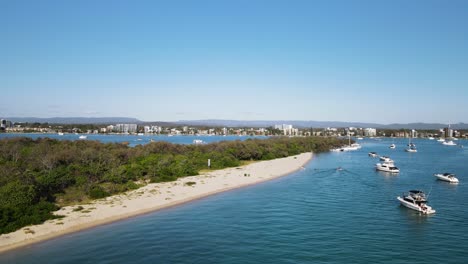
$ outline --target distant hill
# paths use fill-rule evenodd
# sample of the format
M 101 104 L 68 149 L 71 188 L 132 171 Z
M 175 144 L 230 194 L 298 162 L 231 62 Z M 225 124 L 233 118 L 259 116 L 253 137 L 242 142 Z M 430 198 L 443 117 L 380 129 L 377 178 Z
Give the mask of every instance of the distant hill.
M 318 128 L 335 127 L 375 127 L 376 124 L 369 123 L 349 122 L 322 121 L 309 121 L 287 120 L 259 120 L 253 121 L 231 120 L 181 120 L 181 121 L 176 122 L 180 124 L 193 125 L 219 126 L 234 127 L 265 127 L 272 126 L 280 124 L 290 124 L 296 127 L 314 127 Z
M 319 128 L 334 127 L 364 127 L 386 129 L 418 129 L 425 130 L 442 128 L 447 126 L 447 124 L 433 123 L 414 123 L 402 124 L 398 123 L 385 125 L 385 124 L 355 122 L 327 121 L 310 121 L 288 120 L 263 120 L 253 121 L 231 120 L 217 120 L 211 119 L 209 120 L 183 120 L 176 122 L 179 124 L 199 126 L 214 126 L 237 127 L 264 127 L 273 126 L 279 124 L 290 124 L 296 127 L 306 128 L 307 127 Z M 464 123 L 451 124 L 452 129 L 468 129 L 468 124 Z
M 10 117 L 5 119 L 15 122 L 26 123 L 39 123 L 62 124 L 106 124 L 127 123 L 141 123 L 143 122 L 135 118 L 123 117 L 57 117 L 47 118 L 25 117 Z

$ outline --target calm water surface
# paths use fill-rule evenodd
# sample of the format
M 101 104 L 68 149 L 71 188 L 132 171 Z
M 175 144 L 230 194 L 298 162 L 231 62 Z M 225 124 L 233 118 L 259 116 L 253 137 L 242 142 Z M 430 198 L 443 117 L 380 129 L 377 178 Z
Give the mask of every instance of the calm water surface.
M 392 150 L 387 147 L 393 141 L 385 139 L 380 141 L 368 139 L 363 141 L 363 149 L 353 152 L 320 154 L 303 170 L 288 176 L 257 185 L 220 194 L 179 206 L 58 238 L 0 255 L 0 263 L 237 263 L 453 263 L 468 263 L 468 148 L 443 146 L 438 142 L 426 140 L 415 140 L 419 153 L 407 153 L 403 151 L 407 140 L 395 140 L 398 149 Z M 399 205 L 396 196 L 414 187 L 430 193 L 429 202 L 437 211 L 436 215 L 422 216 Z M 379 161 L 366 155 L 370 150 L 392 157 L 402 173 L 393 176 L 374 171 L 373 165 Z M 431 174 L 446 171 L 456 173 L 461 182 L 458 186 L 436 180 Z M 340 165 L 345 170 L 336 171 Z
M 151 140 L 156 141 L 162 141 L 180 144 L 192 144 L 195 139 L 203 140 L 205 143 L 209 143 L 221 141 L 244 140 L 251 138 L 268 138 L 264 136 L 236 136 L 232 135 L 226 136 L 197 136 L 193 135 L 181 136 L 153 135 L 145 135 L 141 136 L 135 135 L 119 135 L 87 134 L 82 134 L 87 136 L 87 140 L 96 140 L 105 143 L 118 142 L 116 143 L 128 142 L 129 146 L 133 146 L 147 144 L 151 142 Z M 62 137 L 57 134 L 26 133 L 17 134 L 19 133 L 0 133 L 0 139 L 4 138 L 21 137 L 28 137 L 34 139 L 46 137 L 61 140 L 79 140 L 80 135 L 72 134 L 64 134 Z

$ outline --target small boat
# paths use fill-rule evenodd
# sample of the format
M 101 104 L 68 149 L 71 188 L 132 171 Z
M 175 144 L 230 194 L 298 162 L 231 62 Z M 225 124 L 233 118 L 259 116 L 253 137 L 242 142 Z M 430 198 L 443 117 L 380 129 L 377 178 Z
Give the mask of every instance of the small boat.
M 206 143 L 204 141 L 199 139 L 195 139 L 194 141 L 193 139 L 193 144 L 198 145 Z
M 417 152 L 416 145 L 411 141 L 412 137 L 409 137 L 408 140 L 409 140 L 408 143 L 408 148 L 405 149 L 406 152 L 414 153 Z
M 351 144 L 351 138 L 349 134 L 348 139 L 349 137 L 349 142 L 348 146 L 343 146 L 340 151 L 352 151 L 357 150 L 361 148 L 361 145 L 357 143 L 355 143 Z
M 395 149 L 396 147 L 396 145 L 394 144 L 392 144 L 388 147 L 391 149 Z
M 137 136 L 144 136 L 144 133 L 138 133 Z
M 356 143 L 355 143 L 351 144 L 352 145 L 342 147 L 343 151 L 350 151 L 357 150 L 361 148 L 361 145 Z
M 63 136 L 65 134 L 62 132 L 58 132 L 59 137 L 60 136 Z
M 436 212 L 433 208 L 428 205 L 427 204 L 427 200 L 426 196 L 423 191 L 417 190 L 410 190 L 407 194 L 403 194 L 402 197 L 398 196 L 397 198 L 403 206 L 419 212 L 423 214 L 432 214 Z
M 413 153 L 418 151 L 417 150 L 416 147 L 412 146 L 410 146 L 410 147 L 405 149 L 406 153 L 407 152 Z
M 428 137 L 429 140 L 434 140 L 434 137 Z
M 363 138 L 362 137 L 358 137 L 357 140 L 363 140 Z
M 441 142 L 445 142 L 445 139 L 444 138 L 440 138 L 436 141 Z
M 83 135 L 79 136 L 79 139 L 87 139 L 87 136 Z
M 450 146 L 454 146 L 457 144 L 455 143 L 451 140 L 449 141 L 445 141 L 441 143 L 444 145 Z
M 438 173 L 433 175 L 439 180 L 446 181 L 452 183 L 459 183 L 459 181 L 455 176 L 455 174 L 451 173 Z
M 345 150 L 342 148 L 333 148 L 335 149 L 331 149 L 330 151 L 335 152 L 342 152 Z
M 370 152 L 367 154 L 371 157 L 377 157 L 378 154 L 375 152 Z
M 375 170 L 386 172 L 394 173 L 398 173 L 400 172 L 399 168 L 395 166 L 393 162 L 385 162 L 381 163 L 377 163 L 375 168 L 377 169 Z
M 378 158 L 382 161 L 387 162 L 393 162 L 393 160 L 387 156 L 381 156 Z

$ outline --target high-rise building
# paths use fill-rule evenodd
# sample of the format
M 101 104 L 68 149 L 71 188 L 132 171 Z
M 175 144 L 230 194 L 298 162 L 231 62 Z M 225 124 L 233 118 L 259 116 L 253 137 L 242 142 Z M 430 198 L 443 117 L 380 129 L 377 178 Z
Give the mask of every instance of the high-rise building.
M 365 128 L 364 131 L 364 136 L 371 137 L 375 137 L 377 134 L 377 132 L 375 128 Z
M 446 138 L 450 138 L 453 137 L 453 130 L 449 127 L 443 129 L 444 133 L 444 135 Z

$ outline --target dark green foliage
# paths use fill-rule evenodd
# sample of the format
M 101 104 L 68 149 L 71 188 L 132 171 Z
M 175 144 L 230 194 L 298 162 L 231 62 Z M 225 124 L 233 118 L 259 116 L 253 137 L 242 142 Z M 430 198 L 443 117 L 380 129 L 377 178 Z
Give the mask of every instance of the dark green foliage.
M 110 195 L 109 193 L 104 190 L 101 186 L 93 186 L 89 191 L 88 195 L 89 193 L 90 198 L 95 199 L 105 198 L 106 197 Z
M 165 182 L 175 180 L 179 177 L 197 175 L 200 170 L 207 169 L 207 160 L 211 159 L 211 169 L 219 169 L 239 166 L 242 161 L 274 159 L 311 151 L 322 152 L 345 143 L 335 138 L 318 138 L 314 137 L 292 138 L 277 137 L 263 140 L 257 139 L 242 141 L 227 141 L 204 145 L 181 145 L 164 142 L 156 142 L 132 148 L 122 144 L 114 143 L 105 144 L 95 141 L 61 141 L 44 138 L 33 140 L 29 138 L 0 139 L 0 234 L 13 231 L 26 225 L 37 224 L 56 217 L 51 213 L 57 209 L 55 203 L 78 203 L 88 199 L 97 199 L 141 187 L 135 181 Z
M 4 206 L 0 207 L 0 234 L 12 232 L 24 226 L 38 224 L 42 223 L 46 220 L 51 219 L 60 218 L 63 216 L 56 216 L 51 213 L 59 208 L 51 202 L 41 201 L 33 205 L 25 206 Z
M 190 186 L 192 186 L 196 184 L 196 182 L 190 181 L 191 182 L 186 182 L 185 185 Z

